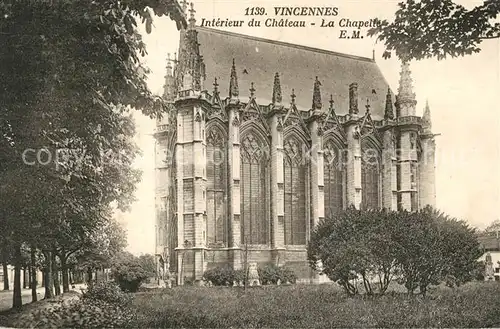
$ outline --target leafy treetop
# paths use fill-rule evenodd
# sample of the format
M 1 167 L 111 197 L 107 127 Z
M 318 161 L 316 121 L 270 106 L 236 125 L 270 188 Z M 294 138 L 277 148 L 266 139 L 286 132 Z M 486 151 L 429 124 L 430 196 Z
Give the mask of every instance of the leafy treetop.
M 485 39 L 500 38 L 500 23 L 494 21 L 500 12 L 500 0 L 485 0 L 484 3 L 469 10 L 464 7 L 449 0 L 438 1 L 434 0 L 407 0 L 398 4 L 399 8 L 395 14 L 395 18 L 393 22 L 377 19 L 378 26 L 370 29 L 368 35 L 372 36 L 377 35 L 377 39 L 385 43 L 386 50 L 383 55 L 384 58 L 390 58 L 393 51 L 401 60 L 422 59 L 436 57 L 439 61 L 449 56 L 454 57 L 468 55 L 480 52 L 479 44 Z

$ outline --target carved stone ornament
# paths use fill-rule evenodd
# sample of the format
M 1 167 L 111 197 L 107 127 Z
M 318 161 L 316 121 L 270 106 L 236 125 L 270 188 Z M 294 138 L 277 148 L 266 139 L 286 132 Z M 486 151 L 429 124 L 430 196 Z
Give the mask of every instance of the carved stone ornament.
M 322 136 L 324 133 L 322 126 L 318 126 L 317 130 L 317 134 L 318 136 Z
M 283 130 L 283 124 L 282 119 L 283 118 L 279 117 L 277 119 L 277 130 L 280 132 L 284 131 Z
M 237 128 L 240 124 L 240 121 L 238 116 L 237 114 L 234 118 L 232 123 L 234 127 L 235 125 Z
M 202 120 L 202 118 L 199 112 L 197 112 L 195 116 L 195 121 L 197 122 L 201 122 Z

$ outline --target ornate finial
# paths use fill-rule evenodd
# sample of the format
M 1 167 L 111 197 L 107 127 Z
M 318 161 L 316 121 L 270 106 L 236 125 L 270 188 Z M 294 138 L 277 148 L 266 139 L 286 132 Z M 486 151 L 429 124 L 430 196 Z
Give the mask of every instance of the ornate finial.
M 167 76 L 172 76 L 173 72 L 172 71 L 172 61 L 170 57 L 170 53 L 167 53 L 167 61 L 166 72 Z
M 239 94 L 239 90 L 238 85 L 237 76 L 235 64 L 235 60 L 233 57 L 233 59 L 230 76 L 229 96 L 231 98 L 238 98 Z
M 214 95 L 219 93 L 218 88 L 219 85 L 216 77 L 215 76 L 213 85 L 214 87 Z
M 294 104 L 295 104 L 295 99 L 296 97 L 294 89 L 292 89 L 292 94 L 290 95 L 291 97 L 291 103 Z
M 413 92 L 413 88 L 411 75 L 410 66 L 408 61 L 404 61 L 401 68 L 399 84 L 398 91 L 398 102 L 411 101 L 411 102 L 415 101 L 415 93 Z
M 254 87 L 254 83 L 252 82 L 251 81 L 251 86 L 249 90 L 250 92 L 250 98 L 253 98 L 251 99 L 255 98 L 255 91 L 256 91 Z
M 431 133 L 432 127 L 431 116 L 429 104 L 427 99 L 426 104 L 422 118 L 423 127 L 424 129 L 424 133 Z
M 357 83 L 351 83 L 349 86 L 349 114 L 357 114 L 359 113 L 358 104 L 358 87 Z
M 387 91 L 385 108 L 384 119 L 389 120 L 393 120 L 394 118 L 394 113 L 393 109 L 392 96 L 391 91 L 389 86 Z
M 334 107 L 334 103 L 333 96 L 334 95 L 330 94 L 330 99 L 329 101 L 330 105 L 330 109 L 333 109 Z
M 282 100 L 281 86 L 280 83 L 279 74 L 276 72 L 275 74 L 273 87 L 272 102 L 274 105 L 278 105 L 281 104 Z
M 313 92 L 312 108 L 313 110 L 322 108 L 321 97 L 320 87 L 321 85 L 320 80 L 319 82 L 317 75 L 314 83 Z
M 194 4 L 195 3 L 191 2 L 189 11 L 190 15 L 189 22 L 190 28 L 194 28 L 195 26 L 196 21 L 194 13 L 197 11 L 194 8 Z
M 370 105 L 368 97 L 367 100 L 365 107 L 366 107 L 366 113 L 369 113 L 370 111 Z

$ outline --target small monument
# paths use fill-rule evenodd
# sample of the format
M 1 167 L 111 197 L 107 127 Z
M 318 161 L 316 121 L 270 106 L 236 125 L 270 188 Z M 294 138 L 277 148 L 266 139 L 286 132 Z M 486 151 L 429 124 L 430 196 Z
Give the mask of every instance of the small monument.
M 489 252 L 486 254 L 485 261 L 485 281 L 491 281 L 495 280 L 494 275 L 494 271 L 492 259 L 491 255 Z
M 257 263 L 249 263 L 248 274 L 248 281 L 250 286 L 254 286 L 255 285 L 260 286 L 260 282 L 258 272 L 258 268 Z

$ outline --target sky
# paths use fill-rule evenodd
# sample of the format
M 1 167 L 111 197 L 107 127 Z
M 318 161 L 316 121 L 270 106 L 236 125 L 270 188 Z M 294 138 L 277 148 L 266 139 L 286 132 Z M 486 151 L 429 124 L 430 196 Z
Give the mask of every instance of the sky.
M 500 89 L 500 40 L 487 40 L 481 44 L 481 52 L 472 56 L 442 60 L 429 59 L 411 63 L 414 90 L 417 98 L 417 115 L 421 115 L 426 102 L 430 104 L 433 131 L 440 134 L 436 139 L 436 207 L 454 217 L 465 220 L 473 226 L 483 228 L 500 217 L 498 208 L 500 199 L 500 108 L 498 96 Z M 137 202 L 133 203 L 130 212 L 118 214 L 128 233 L 128 250 L 136 254 L 154 252 L 155 233 L 154 178 L 154 140 L 152 136 L 156 122 L 136 112 L 137 135 L 136 141 L 143 153 L 133 165 L 143 171 L 143 178 L 136 191 Z M 294 28 L 245 27 L 220 29 L 229 31 L 371 58 L 374 49 L 377 63 L 393 91 L 397 91 L 399 78 L 400 64 L 395 58 L 387 60 L 382 58 L 383 45 L 370 38 L 343 40 L 338 38 L 339 28 L 323 29 L 318 27 Z M 144 64 L 150 68 L 151 72 L 148 78 L 148 84 L 153 93 L 162 94 L 167 54 L 178 52 L 179 34 L 173 21 L 165 17 L 155 17 L 153 32 L 148 34 L 140 27 L 149 54 L 143 58 Z M 274 6 L 303 6 L 305 1 L 289 0 L 273 0 L 247 1 L 225 0 L 201 1 L 194 1 L 195 16 L 200 23 L 201 18 L 213 19 L 249 20 L 244 14 L 247 7 L 264 7 L 271 16 Z M 335 2 L 310 0 L 306 6 L 338 6 L 339 15 L 333 19 L 365 20 L 376 17 L 390 19 L 396 10 L 398 1 L 388 0 L 340 0 Z M 469 9 L 483 1 L 456 0 Z

